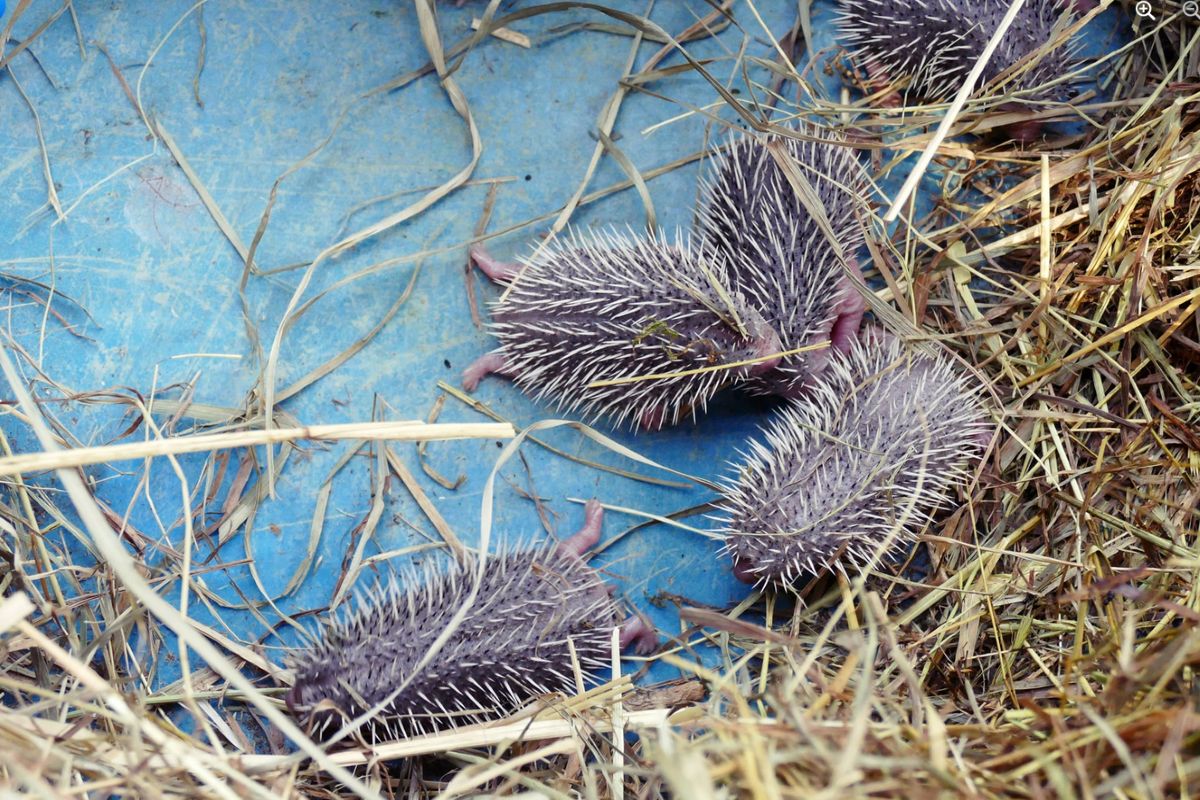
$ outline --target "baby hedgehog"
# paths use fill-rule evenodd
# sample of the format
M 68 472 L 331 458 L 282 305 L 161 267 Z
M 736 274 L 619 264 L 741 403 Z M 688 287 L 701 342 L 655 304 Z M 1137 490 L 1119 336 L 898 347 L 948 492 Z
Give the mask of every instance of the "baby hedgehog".
M 778 136 L 734 139 L 725 153 L 717 155 L 711 176 L 704 183 L 704 201 L 696 227 L 703 252 L 712 260 L 725 264 L 736 290 L 756 306 L 779 335 L 784 351 L 827 342 L 833 346 L 786 357 L 773 369 L 761 372 L 749 385 L 758 392 L 795 397 L 820 373 L 832 349 L 845 351 L 856 336 L 866 304 L 846 276 L 846 270 L 862 279 L 855 257 L 864 237 L 854 214 L 855 203 L 867 192 L 867 178 L 853 151 L 833 139 L 823 138 L 816 127 L 802 123 L 794 130 L 807 139 Z M 807 204 L 800 196 L 768 147 L 776 147 L 792 159 L 807 186 Z M 811 210 L 809 203 L 819 203 L 846 260 L 845 264 Z
M 840 0 L 839 25 L 843 41 L 857 51 L 874 83 L 886 85 L 894 78 L 909 77 L 908 91 L 919 99 L 942 102 L 953 97 L 975 65 L 1008 10 L 1009 0 Z M 1057 26 L 1069 18 L 1071 8 L 1082 12 L 1095 4 L 1089 0 L 1026 0 L 983 71 L 978 87 L 990 82 L 1051 40 Z M 1075 48 L 1071 46 L 1050 51 L 1010 83 L 1007 91 L 1020 92 L 1031 102 L 1066 102 L 1074 91 L 1067 82 L 1043 89 L 1043 85 L 1068 73 Z M 1042 123 L 1033 120 L 1009 125 L 1003 132 L 1016 141 L 1031 141 L 1042 133 Z M 1027 110 L 1032 106 L 1024 103 L 1009 103 L 1000 110 Z M 898 104 L 898 98 L 893 94 L 885 103 Z
M 609 664 L 612 629 L 617 625 L 618 609 L 600 575 L 582 561 L 585 552 L 599 540 L 603 508 L 594 500 L 586 506 L 586 524 L 576 535 L 554 547 L 537 547 L 501 553 L 488 558 L 474 605 L 441 649 L 425 664 L 421 664 L 434 640 L 447 629 L 475 582 L 477 563 L 460 563 L 412 588 L 393 580 L 373 590 L 367 600 L 343 618 L 325 622 L 322 640 L 313 648 L 294 653 L 288 660 L 296 681 L 285 697 L 289 710 L 307 723 L 320 738 L 400 690 L 378 717 L 361 729 L 370 741 L 424 734 L 470 723 L 503 718 L 542 694 L 575 691 L 570 640 L 583 670 L 595 670 Z M 657 645 L 656 634 L 635 616 L 622 627 L 621 647 L 635 642 L 642 654 Z
M 474 261 L 493 281 L 515 282 L 507 297 L 492 304 L 492 330 L 501 347 L 473 363 L 463 374 L 463 385 L 471 392 L 487 373 L 506 374 L 535 399 L 550 399 L 561 409 L 577 411 L 590 418 L 611 417 L 618 426 L 630 422 L 651 430 L 674 423 L 705 408 L 709 400 L 723 387 L 774 368 L 781 341 L 757 310 L 732 290 L 719 265 L 705 265 L 686 243 L 667 244 L 660 236 L 638 237 L 613 232 L 588 235 L 571 234 L 567 241 L 556 240 L 523 265 L 498 262 L 477 245 L 470 253 Z M 593 383 L 631 378 L 643 379 L 598 386 Z
M 788 587 L 802 575 L 815 575 L 827 569 L 842 570 L 846 561 L 860 566 L 908 545 L 966 475 L 970 462 L 978 457 L 990 434 L 976 391 L 943 360 L 907 349 L 895 338 L 877 331 L 865 333 L 845 355 L 834 355 L 824 376 L 807 397 L 780 414 L 766 430 L 766 444 L 755 442 L 726 492 L 722 510 L 726 519 L 725 550 L 732 555 L 737 576 L 748 583 Z

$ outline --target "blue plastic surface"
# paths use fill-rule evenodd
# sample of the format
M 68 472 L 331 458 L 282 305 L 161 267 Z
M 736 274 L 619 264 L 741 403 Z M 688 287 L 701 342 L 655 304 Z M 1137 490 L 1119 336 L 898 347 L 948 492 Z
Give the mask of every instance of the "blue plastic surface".
M 65 14 L 12 67 L 37 111 L 64 220 L 47 207 L 47 181 L 32 114 L 9 76 L 0 76 L 0 272 L 56 286 L 52 307 L 75 331 L 44 315 L 43 307 L 7 292 L 10 335 L 70 392 L 129 387 L 143 393 L 195 378 L 196 402 L 240 407 L 258 375 L 237 295 L 243 264 L 170 154 L 150 136 L 98 42 L 148 112 L 170 134 L 243 242 L 252 240 L 275 180 L 327 136 L 353 98 L 426 62 L 410 2 L 211 2 L 203 7 L 206 60 L 195 91 L 200 18 L 188 2 L 76 4 L 85 50 Z M 630 55 L 629 37 L 582 31 L 545 39 L 529 50 L 492 39 L 481 43 L 456 72 L 486 146 L 474 179 L 515 178 L 499 185 L 490 231 L 556 211 L 575 192 L 596 144 L 591 132 Z M 283 181 L 256 259 L 264 271 L 308 260 L 340 235 L 386 216 L 459 171 L 471 158 L 466 128 L 434 78 L 427 75 L 402 89 L 358 103 L 313 162 Z M 362 352 L 281 407 L 306 424 L 364 421 L 380 406 L 392 418 L 425 418 L 438 396 L 437 380 L 459 385 L 460 370 L 494 343 L 471 323 L 464 285 L 465 250 L 461 247 L 426 260 L 409 301 Z M 500 473 L 493 538 L 504 541 L 570 535 L 582 521 L 582 508 L 565 498 L 596 498 L 661 516 L 712 499 L 710 490 L 655 487 L 582 466 L 529 444 Z M 669 635 L 681 630 L 672 596 L 722 607 L 746 596 L 709 538 L 657 524 L 627 536 L 599 558 L 628 600 Z M 255 518 L 250 548 L 240 535 L 221 548 L 220 561 L 253 558 L 272 597 L 300 565 L 319 488 L 348 445 L 312 446 L 289 461 L 276 493 Z M 369 332 L 404 289 L 415 266 L 403 263 L 331 291 L 284 339 L 278 385 L 284 387 Z M 705 143 L 705 121 L 695 115 L 646 134 L 646 128 L 716 99 L 708 83 L 688 73 L 658 79 L 648 88 L 679 103 L 633 92 L 625 101 L 616 128 L 620 149 L 644 172 L 697 151 Z M 611 435 L 664 465 L 715 480 L 767 415 L 769 404 L 731 394 L 698 423 L 650 435 Z M 305 300 L 369 265 L 466 242 L 473 234 L 489 185 L 460 188 L 425 213 L 319 268 Z M 278 604 L 290 613 L 325 605 L 372 504 L 372 459 L 362 454 L 336 476 L 319 547 L 320 559 L 300 588 Z M 429 444 L 428 463 L 463 485 L 451 492 L 424 476 L 411 444 L 395 448 L 457 534 L 469 544 L 478 539 L 482 487 L 499 451 L 494 441 Z M 178 480 L 164 460 L 149 471 L 157 518 L 140 493 L 136 464 L 89 469 L 103 501 L 151 538 L 181 539 Z M 369 555 L 440 539 L 404 487 L 392 480 Z M 246 296 L 260 335 L 268 346 L 303 270 L 250 277 Z M 661 226 L 689 226 L 697 191 L 696 163 L 649 182 Z M 121 408 L 50 406 L 81 443 L 108 443 L 129 425 Z M 555 416 L 500 379 L 487 379 L 475 396 L 520 425 Z M 579 209 L 574 224 L 642 225 L 646 216 L 635 191 L 628 190 Z M 718 77 L 742 84 L 730 67 L 744 33 L 732 26 L 716 39 L 687 46 Z M 260 597 L 244 565 L 203 574 L 206 587 L 229 602 Z M 680 32 L 711 8 L 698 0 L 656 3 L 652 16 L 667 31 Z M 543 435 L 569 453 L 648 473 L 567 429 Z M 482 4 L 440 5 L 442 41 L 461 40 Z M 576 12 L 525 19 L 513 27 L 533 37 L 571 21 L 608 21 L 593 13 Z M 792 0 L 758 0 L 757 7 L 775 37 L 791 27 L 796 6 Z M 774 50 L 750 13 L 739 13 L 750 55 L 770 58 Z M 547 220 L 491 244 L 500 257 L 526 251 Z M 59 7 L 57 0 L 36 0 L 13 32 L 19 40 Z M 253 642 L 268 633 L 252 614 L 224 612 L 235 634 Z M 589 188 L 604 188 L 626 177 L 612 158 L 603 159 Z M 450 398 L 439 421 L 487 421 Z M 642 520 L 615 511 L 606 518 L 605 540 Z M 820 49 L 832 42 L 829 6 L 814 15 Z M 0 424 L 19 446 L 36 447 L 22 425 L 8 416 Z M 215 520 L 234 471 L 231 467 L 209 510 Z M 194 483 L 205 455 L 179 458 Z M 498 293 L 475 273 L 480 305 Z M 642 65 L 659 45 L 642 44 L 636 62 Z M 644 1 L 609 4 L 642 14 Z M 195 618 L 211 624 L 210 611 L 194 603 Z M 402 194 L 348 214 L 367 200 Z M 546 520 L 526 495 L 543 498 Z M 659 666 L 653 677 L 674 677 L 673 670 Z M 163 663 L 160 680 L 178 674 Z M 197 559 L 212 555 L 201 542 Z

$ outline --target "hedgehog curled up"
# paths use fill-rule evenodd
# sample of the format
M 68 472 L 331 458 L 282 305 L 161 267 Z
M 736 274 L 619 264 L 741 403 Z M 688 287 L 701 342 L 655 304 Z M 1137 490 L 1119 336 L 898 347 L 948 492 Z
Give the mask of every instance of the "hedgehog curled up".
M 859 54 L 873 85 L 887 86 L 893 79 L 908 78 L 907 92 L 918 99 L 936 102 L 952 98 L 976 64 L 1009 8 L 1009 0 L 839 0 L 840 12 L 838 22 L 843 41 Z M 1073 12 L 1082 12 L 1095 5 L 1094 0 L 1027 0 L 1002 38 L 981 75 L 980 87 L 1026 60 L 1055 37 L 1065 24 L 1074 21 Z M 1019 94 L 1020 99 L 1000 106 L 999 111 L 1027 111 L 1044 102 L 1065 103 L 1073 93 L 1069 82 L 1055 82 L 1070 73 L 1076 45 L 1072 42 L 1047 52 L 1021 72 L 1006 86 L 1006 91 Z M 1028 120 L 1004 127 L 1003 134 L 1023 143 L 1038 138 L 1044 129 L 1041 121 Z M 883 101 L 885 105 L 899 105 L 900 95 L 891 92 Z
M 394 580 L 371 591 L 365 601 L 345 617 L 325 623 L 322 640 L 313 648 L 292 653 L 288 661 L 296 679 L 285 699 L 290 711 L 304 721 L 318 738 L 328 738 L 340 725 L 396 694 L 383 711 L 360 729 L 365 739 L 375 742 L 444 730 L 464 724 L 504 718 L 543 694 L 576 692 L 570 641 L 585 675 L 609 664 L 612 632 L 618 623 L 618 607 L 598 573 L 582 561 L 585 553 L 599 539 L 603 508 L 593 500 L 586 507 L 586 525 L 574 536 L 555 547 L 536 547 L 500 553 L 487 558 L 475 603 L 438 652 L 426 659 L 429 648 L 451 623 L 475 582 L 477 563 L 457 564 L 413 587 L 403 587 Z M 634 616 L 621 627 L 621 647 L 634 643 L 641 654 L 657 645 L 656 633 Z
M 492 307 L 491 331 L 500 341 L 499 348 L 476 361 L 463 374 L 463 384 L 470 392 L 489 372 L 510 376 L 525 393 L 590 418 L 609 417 L 619 426 L 628 423 L 651 429 L 678 423 L 706 407 L 718 390 L 771 369 L 779 361 L 780 338 L 753 306 L 731 289 L 723 266 L 703 263 L 698 252 L 682 241 L 671 245 L 658 236 L 639 237 L 612 232 L 575 235 L 550 243 L 522 265 L 499 262 L 478 246 L 471 248 L 471 259 L 493 280 L 513 285 Z
M 809 124 L 799 123 L 793 131 L 804 138 L 782 135 L 737 138 L 714 159 L 714 168 L 704 184 L 704 201 L 697 222 L 697 238 L 707 258 L 726 265 L 735 289 L 760 310 L 767 323 L 778 332 L 784 352 L 826 343 L 830 346 L 784 357 L 775 368 L 761 373 L 748 384 L 756 392 L 796 398 L 822 370 L 831 351 L 846 351 L 857 334 L 866 304 L 848 276 L 863 278 L 854 255 L 863 243 L 862 229 L 855 217 L 855 207 L 866 193 L 868 180 L 853 150 Z M 802 181 L 812 188 L 806 203 L 797 192 L 771 151 L 775 148 L 794 163 Z M 828 223 L 828 233 L 813 215 L 811 204 L 818 204 Z
M 907 547 L 966 476 L 991 435 L 976 390 L 940 358 L 906 349 L 897 338 L 870 330 L 844 355 L 834 355 L 822 380 L 807 396 L 779 415 L 765 430 L 766 443 L 754 442 L 725 494 L 721 509 L 725 520 L 725 550 L 733 557 L 735 574 L 742 580 L 762 586 L 792 587 L 800 577 L 874 563 Z

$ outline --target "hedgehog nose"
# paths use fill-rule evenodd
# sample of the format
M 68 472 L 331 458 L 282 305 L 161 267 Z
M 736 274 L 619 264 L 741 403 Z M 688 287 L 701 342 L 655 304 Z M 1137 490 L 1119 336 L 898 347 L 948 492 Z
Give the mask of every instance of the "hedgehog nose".
M 736 578 L 744 583 L 753 585 L 758 583 L 758 576 L 754 574 L 750 566 L 742 559 L 735 557 L 733 563 L 733 573 Z
M 769 372 L 779 366 L 781 359 L 779 356 L 774 356 L 766 360 L 753 364 L 750 368 L 748 374 L 751 376 L 758 376 Z
M 764 359 L 749 365 L 747 372 L 748 376 L 757 376 L 767 373 L 779 366 L 781 358 L 778 354 L 781 350 L 781 345 L 776 335 L 761 337 L 755 340 L 754 357 Z

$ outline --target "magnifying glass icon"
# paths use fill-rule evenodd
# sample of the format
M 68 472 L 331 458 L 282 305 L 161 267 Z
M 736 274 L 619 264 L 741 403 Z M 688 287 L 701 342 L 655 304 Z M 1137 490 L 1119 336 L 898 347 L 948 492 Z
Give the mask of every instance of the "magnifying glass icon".
M 1153 19 L 1151 3 L 1147 0 L 1141 0 L 1135 4 L 1135 12 L 1139 17 Z
M 1200 3 L 1196 2 L 1196 0 L 1187 0 L 1187 2 L 1183 2 L 1182 11 L 1185 16 L 1196 18 L 1200 18 Z

